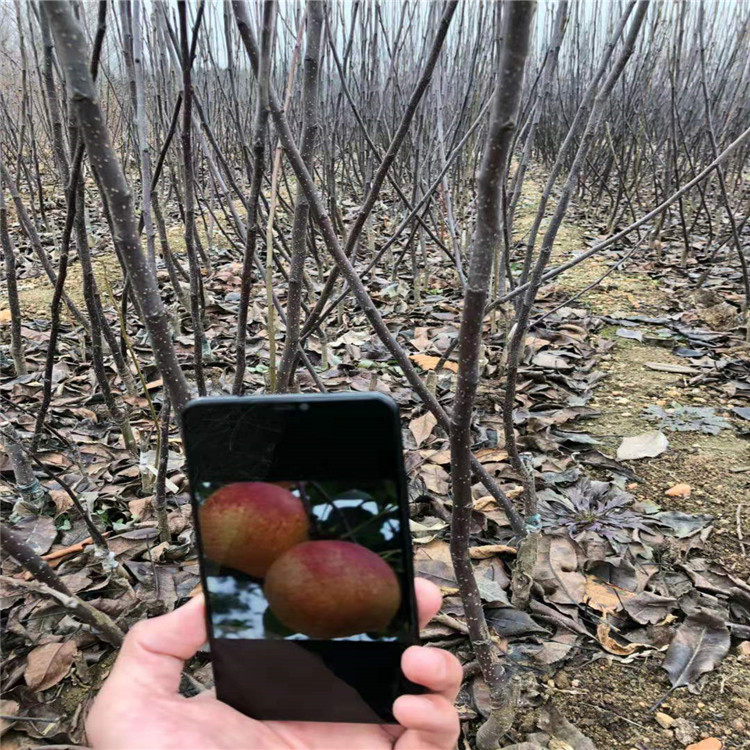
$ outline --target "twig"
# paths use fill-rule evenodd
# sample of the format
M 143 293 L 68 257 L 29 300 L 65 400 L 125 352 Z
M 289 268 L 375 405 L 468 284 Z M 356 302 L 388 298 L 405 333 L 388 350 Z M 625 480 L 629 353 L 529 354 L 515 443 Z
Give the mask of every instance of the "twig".
M 742 552 L 743 556 L 747 556 L 742 529 L 741 517 L 742 509 L 745 503 L 739 503 L 736 510 L 736 520 L 737 536 Z
M 615 716 L 619 719 L 644 730 L 649 729 L 644 725 L 635 721 L 627 718 L 616 712 L 610 709 L 605 708 L 596 704 L 580 700 L 576 700 L 578 702 L 591 707 L 600 711 L 609 713 Z
M 93 522 L 73 490 L 61 477 L 56 475 L 45 466 L 37 457 L 34 452 L 19 443 L 18 447 L 49 477 L 60 485 L 69 497 L 80 514 L 97 546 L 107 551 L 106 540 L 100 531 Z M 4 430 L 0 428 L 0 434 L 7 439 L 12 439 L 10 435 Z
M 0 576 L 1 583 L 24 588 L 55 599 L 98 632 L 104 640 L 114 646 L 119 646 L 124 638 L 123 632 L 110 617 L 72 593 L 65 584 L 46 562 L 15 532 L 3 524 L 0 528 L 0 539 L 5 550 L 26 570 L 36 577 L 37 581 L 28 581 L 8 576 Z
M 465 635 L 469 635 L 469 630 L 468 626 L 450 615 L 444 614 L 436 614 L 432 621 L 451 628 Z

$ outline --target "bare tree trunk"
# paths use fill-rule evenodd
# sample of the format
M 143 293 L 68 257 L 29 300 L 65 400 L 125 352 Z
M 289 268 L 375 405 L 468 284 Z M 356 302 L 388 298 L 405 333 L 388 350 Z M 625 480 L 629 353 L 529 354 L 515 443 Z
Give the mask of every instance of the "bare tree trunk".
M 491 716 L 476 736 L 479 749 L 497 748 L 499 738 L 510 727 L 498 721 L 498 715 L 508 716 L 504 671 L 497 658 L 485 618 L 480 595 L 469 554 L 472 503 L 471 426 L 479 372 L 483 315 L 490 287 L 493 257 L 502 240 L 500 213 L 502 194 L 518 112 L 535 4 L 524 0 L 503 4 L 503 28 L 497 27 L 498 38 L 503 40 L 498 79 L 481 169 L 478 177 L 476 202 L 477 218 L 470 256 L 459 336 L 459 368 L 450 426 L 451 470 L 453 493 L 453 510 L 451 528 L 451 556 L 466 616 L 471 642 L 491 694 Z
M 183 87 L 182 124 L 182 145 L 184 178 L 185 242 L 190 270 L 190 308 L 193 331 L 193 348 L 195 379 L 199 396 L 207 395 L 203 369 L 203 357 L 206 347 L 201 314 L 201 297 L 202 291 L 200 266 L 196 249 L 195 202 L 195 183 L 192 144 L 192 100 L 193 96 L 190 46 L 188 37 L 187 14 L 185 0 L 178 0 L 180 51 Z M 199 14 L 203 9 L 204 5 L 202 1 L 199 7 Z
M 161 542 L 169 542 L 171 538 L 166 503 L 166 484 L 169 454 L 169 437 L 171 414 L 171 404 L 167 395 L 164 400 L 160 416 L 161 420 L 157 472 L 153 502 L 157 520 Z
M 291 241 L 291 261 L 289 273 L 287 308 L 286 339 L 277 380 L 277 389 L 283 393 L 289 389 L 294 373 L 294 365 L 297 359 L 297 350 L 300 340 L 300 320 L 304 264 L 306 252 L 309 211 L 309 202 L 302 188 L 298 184 Z M 321 37 L 324 15 L 324 3 L 320 0 L 309 0 L 307 7 L 306 47 L 304 61 L 303 104 L 303 121 L 300 154 L 307 167 L 311 172 L 318 129 L 318 85 L 321 47 Z
M 142 5 L 140 0 L 136 0 L 132 3 L 133 17 L 133 64 L 135 88 L 136 116 L 136 127 L 140 157 L 142 205 L 142 214 L 146 234 L 147 248 L 147 255 L 155 269 L 156 256 L 155 251 L 155 231 L 152 215 L 152 174 L 145 101 L 145 83 L 143 59 L 142 18 Z
M 65 70 L 72 103 L 77 115 L 82 135 L 93 166 L 97 172 L 105 193 L 115 232 L 115 239 L 124 262 L 146 326 L 157 363 L 173 403 L 179 411 L 189 399 L 189 389 L 171 341 L 166 313 L 162 303 L 153 269 L 141 249 L 133 207 L 132 194 L 112 145 L 109 131 L 103 124 L 105 120 L 85 57 L 86 44 L 84 35 L 65 0 L 50 0 L 45 7 L 57 46 L 58 55 Z
M 319 226 L 326 245 L 342 275 L 349 285 L 360 306 L 383 343 L 393 355 L 413 389 L 447 431 L 450 427 L 449 416 L 423 382 L 404 351 L 388 328 L 339 242 L 323 201 L 300 155 L 293 138 L 284 112 L 274 91 L 270 89 L 271 113 L 278 133 L 294 171 L 308 198 L 312 214 Z M 493 497 L 502 505 L 514 530 L 518 533 L 523 533 L 523 521 L 506 495 L 502 491 L 476 457 L 471 458 L 472 467 Z M 233 5 L 241 37 L 254 68 L 258 70 L 259 54 L 258 47 L 252 32 L 246 7 L 242 0 L 234 0 Z M 434 45 L 440 49 L 457 4 L 454 0 L 450 0 L 446 5 Z M 434 53 L 432 66 L 438 57 Z
M 447 0 L 442 19 L 428 57 L 417 83 L 413 90 L 397 129 L 390 141 L 388 149 L 382 158 L 368 188 L 366 196 L 354 222 L 347 235 L 344 254 L 347 258 L 351 258 L 358 244 L 360 236 L 371 213 L 389 170 L 405 139 L 419 104 L 430 81 L 447 33 L 447 29 L 456 7 L 456 0 Z M 305 327 L 307 328 L 317 320 L 331 292 L 340 272 L 339 266 L 334 266 L 327 280 L 318 302 Z
M 716 169 L 720 188 L 720 193 L 730 227 L 733 243 L 737 253 L 742 276 L 745 299 L 743 314 L 746 341 L 750 341 L 750 274 L 739 234 L 735 217 L 730 204 L 723 168 L 720 164 Z M 719 150 L 712 118 L 711 103 L 706 79 L 705 48 L 703 25 L 705 17 L 704 1 L 701 0 L 698 25 L 700 41 L 701 88 L 703 96 L 706 125 L 710 139 L 712 154 L 715 159 L 719 155 Z
M 525 470 L 520 457 L 516 441 L 513 417 L 518 371 L 531 310 L 543 278 L 543 272 L 550 257 L 557 233 L 561 225 L 578 179 L 579 172 L 603 116 L 605 104 L 615 84 L 631 55 L 649 5 L 649 0 L 639 0 L 631 26 L 620 53 L 601 90 L 595 97 L 581 140 L 553 216 L 542 241 L 542 245 L 531 275 L 529 284 L 520 303 L 509 348 L 505 399 L 503 407 L 505 442 L 513 468 L 521 477 L 525 477 Z M 532 493 L 526 492 L 526 506 L 527 524 L 532 518 L 536 526 L 536 509 Z M 531 239 L 527 259 L 534 250 Z
M 265 166 L 265 143 L 269 116 L 268 91 L 270 71 L 270 21 L 265 15 L 262 35 L 259 67 L 257 75 L 258 87 L 255 117 L 253 132 L 253 172 L 247 211 L 247 224 L 241 283 L 239 311 L 235 350 L 236 358 L 233 395 L 241 395 L 244 388 L 243 382 L 246 366 L 247 321 L 252 275 L 258 232 L 258 205 Z M 244 0 L 233 0 L 233 8 L 236 15 L 238 3 Z M 273 10 L 264 4 L 264 10 L 269 13 Z
M 58 276 L 47 253 L 42 244 L 31 217 L 29 217 L 22 200 L 17 186 L 0 156 L 0 179 L 7 186 L 14 204 L 19 221 L 47 276 L 53 286 L 57 284 Z M 71 314 L 84 329 L 88 329 L 88 321 L 67 294 L 63 292 L 63 299 Z
M 16 487 L 20 495 L 20 499 L 31 512 L 38 513 L 42 510 L 47 497 L 47 493 L 44 487 L 39 481 L 34 472 L 33 468 L 22 447 L 21 439 L 15 429 L 6 418 L 2 415 L 5 420 L 0 435 L 4 450 L 10 460 L 13 471 Z
M 0 179 L 0 241 L 3 250 L 8 302 L 11 318 L 11 355 L 13 359 L 16 376 L 21 376 L 27 374 L 27 369 L 21 329 L 22 320 L 17 285 L 15 251 L 8 229 L 7 214 L 3 185 Z

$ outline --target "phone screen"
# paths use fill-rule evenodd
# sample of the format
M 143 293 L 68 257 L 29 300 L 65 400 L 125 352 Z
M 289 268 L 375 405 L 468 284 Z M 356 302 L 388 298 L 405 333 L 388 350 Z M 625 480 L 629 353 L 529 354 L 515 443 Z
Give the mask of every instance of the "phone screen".
M 399 416 L 392 401 L 372 394 L 315 395 L 196 400 L 184 412 L 188 464 L 208 611 L 210 643 L 218 698 L 244 713 L 260 719 L 367 722 L 393 722 L 391 707 L 397 695 L 420 690 L 401 676 L 400 654 L 418 638 Z

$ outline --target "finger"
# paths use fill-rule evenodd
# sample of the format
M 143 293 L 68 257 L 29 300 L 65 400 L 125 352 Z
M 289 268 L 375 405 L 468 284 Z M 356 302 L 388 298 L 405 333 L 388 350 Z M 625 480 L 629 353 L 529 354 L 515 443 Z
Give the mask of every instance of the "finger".
M 451 750 L 455 747 L 460 731 L 458 715 L 452 703 L 442 696 L 434 695 L 403 695 L 394 702 L 393 712 L 396 719 L 406 730 L 394 746 L 395 750 Z
M 216 691 L 215 687 L 210 687 L 212 688 L 207 688 L 196 695 L 190 697 L 188 700 L 195 701 L 216 700 Z
M 456 699 L 463 677 L 463 670 L 459 661 L 453 654 L 438 648 L 412 646 L 405 651 L 402 657 L 402 671 L 408 680 L 428 688 L 431 692 L 441 695 L 451 702 Z
M 414 584 L 419 620 L 420 629 L 424 628 L 439 610 L 442 602 L 442 595 L 439 588 L 434 584 L 423 578 L 416 578 Z
M 162 693 L 176 693 L 179 687 L 181 672 L 185 661 L 193 656 L 207 639 L 204 595 L 199 595 L 183 606 L 166 615 L 139 622 L 128 631 L 108 682 L 115 685 L 144 687 Z

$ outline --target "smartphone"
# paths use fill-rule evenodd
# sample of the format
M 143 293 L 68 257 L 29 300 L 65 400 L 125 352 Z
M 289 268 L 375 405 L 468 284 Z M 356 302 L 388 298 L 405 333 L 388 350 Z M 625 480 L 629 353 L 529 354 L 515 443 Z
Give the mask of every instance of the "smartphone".
M 392 702 L 401 694 L 423 692 L 403 677 L 400 662 L 403 651 L 419 639 L 400 422 L 396 403 L 380 394 L 337 394 L 203 398 L 188 403 L 183 413 L 184 436 L 203 587 L 206 594 L 209 641 L 218 698 L 248 716 L 262 720 L 392 723 Z

